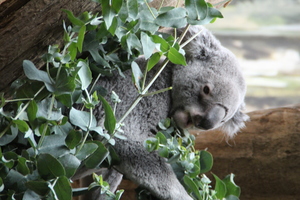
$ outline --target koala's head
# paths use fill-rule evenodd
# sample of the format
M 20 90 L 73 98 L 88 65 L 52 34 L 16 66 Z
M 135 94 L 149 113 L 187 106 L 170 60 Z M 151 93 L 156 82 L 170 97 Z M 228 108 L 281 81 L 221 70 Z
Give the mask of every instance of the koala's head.
M 240 128 L 244 127 L 244 121 L 248 120 L 248 116 L 241 112 L 244 106 L 244 98 L 246 90 L 246 86 L 236 58 L 228 49 L 224 48 L 216 38 L 207 30 L 200 25 L 190 28 L 186 36 L 186 40 L 193 35 L 202 30 L 201 34 L 194 39 L 185 47 L 187 62 L 187 66 L 176 66 L 173 73 L 172 107 L 171 114 L 177 125 L 181 128 L 190 128 L 194 127 L 205 130 L 213 129 L 221 127 L 228 137 L 232 137 L 238 132 Z

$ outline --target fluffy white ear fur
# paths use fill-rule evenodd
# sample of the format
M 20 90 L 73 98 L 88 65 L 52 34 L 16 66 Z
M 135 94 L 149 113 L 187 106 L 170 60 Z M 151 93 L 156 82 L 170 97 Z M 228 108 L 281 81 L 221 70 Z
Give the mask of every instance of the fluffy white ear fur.
M 194 36 L 196 34 L 200 32 L 201 33 L 184 47 L 186 54 L 191 56 L 193 55 L 197 55 L 205 49 L 207 51 L 215 51 L 221 47 L 221 45 L 220 43 L 211 32 L 204 27 L 202 26 L 191 26 L 185 36 L 184 41 L 186 41 L 190 38 Z M 184 29 L 180 29 L 179 32 L 182 32 L 183 30 Z M 210 53 L 208 52 L 207 52 L 208 54 Z
M 225 122 L 225 124 L 221 126 L 221 130 L 226 133 L 226 138 L 228 139 L 232 139 L 240 130 L 241 129 L 245 127 L 245 122 L 250 120 L 249 116 L 247 114 L 243 113 L 239 110 L 235 113 L 235 114 L 229 121 Z

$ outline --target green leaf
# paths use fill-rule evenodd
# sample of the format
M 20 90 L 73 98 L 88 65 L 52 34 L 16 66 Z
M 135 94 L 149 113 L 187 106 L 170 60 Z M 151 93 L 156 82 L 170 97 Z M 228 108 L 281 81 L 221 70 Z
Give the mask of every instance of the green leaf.
M 30 172 L 30 171 L 26 163 L 27 161 L 25 158 L 21 157 L 18 158 L 18 163 L 16 167 L 17 171 L 23 175 L 24 175 L 24 176 L 29 174 Z
M 93 143 L 85 143 L 82 148 L 76 155 L 76 156 L 79 160 L 83 160 L 85 159 L 95 151 L 97 150 L 98 146 L 97 144 Z
M 192 192 L 197 198 L 198 199 L 202 199 L 201 194 L 200 196 L 200 192 L 196 184 L 189 176 L 185 175 L 183 178 L 183 180 L 188 189 L 188 191 Z
M 109 152 L 103 144 L 99 141 L 93 141 L 94 144 L 95 142 L 98 146 L 97 150 L 91 155 L 86 159 L 85 163 L 86 167 L 90 168 L 90 169 L 98 167 L 105 159 L 109 154 Z
M 89 67 L 87 62 L 81 61 L 79 61 L 77 65 L 80 69 L 78 72 L 78 75 L 80 79 L 81 83 L 81 89 L 83 90 L 87 89 L 90 84 L 92 81 L 92 74 Z
M 140 21 L 140 29 L 143 30 L 148 31 L 153 34 L 159 29 L 159 25 L 155 23 L 155 19 L 158 14 L 156 9 L 154 8 L 150 8 L 152 12 L 152 13 L 150 12 L 148 8 L 144 5 L 146 8 L 140 12 L 139 11 Z M 153 13 L 155 17 L 152 16 L 152 14 Z
M 81 25 L 82 27 L 85 23 L 78 18 L 75 17 L 71 11 L 64 9 L 61 10 L 63 11 L 67 14 L 68 18 L 71 22 L 73 24 L 81 27 Z
M 32 180 L 25 183 L 25 184 L 27 188 L 33 191 L 39 195 L 44 196 L 48 194 L 50 190 L 48 186 L 49 183 L 46 181 L 36 181 Z
M 16 138 L 18 134 L 18 129 L 16 127 L 12 126 L 10 126 L 10 128 L 1 138 L 0 142 L 0 146 L 4 146 L 8 144 Z
M 148 138 L 148 139 L 144 141 L 144 146 L 148 152 L 151 152 L 158 149 L 159 145 L 159 140 L 156 138 Z
M 205 19 L 208 13 L 208 8 L 207 4 L 205 0 L 185 0 L 185 8 L 187 9 L 188 15 L 188 19 L 197 20 L 199 21 Z
M 2 178 L 0 176 L 0 191 L 1 193 L 4 189 L 4 186 Z
M 50 112 L 49 108 L 52 104 L 52 99 L 48 98 L 41 101 L 37 104 L 38 108 L 38 110 L 36 116 L 38 118 L 47 120 L 52 121 L 60 121 L 63 117 L 63 116 L 60 109 L 55 108 L 55 101 L 53 107 L 51 109 L 53 110 Z
M 158 152 L 161 157 L 168 158 L 169 156 L 169 151 L 168 147 L 165 146 L 160 148 L 159 147 Z
M 118 27 L 118 23 L 119 25 L 117 17 L 114 17 L 111 25 L 108 30 L 114 37 L 115 33 L 115 32 Z
M 79 166 L 80 166 L 81 162 L 77 157 L 71 154 L 66 154 L 62 156 L 58 159 L 63 166 L 66 172 L 66 177 L 71 178 L 75 173 Z
M 54 190 L 59 200 L 68 200 L 72 199 L 72 189 L 69 181 L 67 177 L 63 176 L 62 176 L 58 178 L 54 186 Z
M 225 183 L 227 190 L 227 192 L 225 196 L 227 197 L 228 196 L 233 195 L 237 197 L 239 197 L 241 192 L 241 191 L 240 187 L 235 184 L 234 179 L 234 174 L 229 174 L 231 175 L 227 175 L 223 180 L 224 184 Z
M 24 60 L 23 63 L 23 69 L 26 76 L 31 80 L 35 80 L 43 82 L 46 86 L 49 92 L 54 92 L 53 82 L 54 84 L 54 82 L 51 77 L 49 77 L 47 73 L 44 71 L 38 70 L 32 62 L 28 60 Z
M 77 131 L 73 129 L 74 130 L 71 130 L 65 140 L 66 145 L 71 149 L 75 148 L 80 142 L 82 138 L 82 132 L 78 131 Z
M 25 121 L 21 120 L 13 120 L 13 122 L 16 126 L 17 124 L 18 129 L 23 133 L 24 133 L 29 130 L 29 126 L 28 125 Z
M 104 126 L 106 130 L 107 130 L 109 134 L 113 134 L 115 130 L 116 124 L 116 119 L 115 117 L 112 109 L 108 102 L 101 96 L 99 96 L 99 98 L 101 101 L 103 105 L 105 113 L 105 117 Z
M 157 35 L 152 35 L 151 37 L 155 43 L 160 44 L 160 51 L 165 52 L 167 52 L 170 48 L 170 46 L 167 41 L 166 41 L 161 37 Z
M 148 36 L 145 32 L 141 32 L 141 41 L 144 55 L 145 59 L 148 59 L 152 54 L 154 50 L 156 45 L 155 44 L 152 40 L 151 37 Z
M 82 48 L 85 34 L 86 30 L 86 26 L 84 24 L 80 29 L 78 34 L 77 45 L 78 50 L 81 54 L 82 51 Z
M 181 28 L 185 26 L 186 26 L 187 22 L 186 15 L 186 11 L 185 9 L 180 7 L 181 8 L 175 8 L 159 15 L 155 20 L 155 23 L 159 25 L 160 26 L 166 27 Z
M 109 3 L 111 2 L 106 0 L 101 0 L 102 10 L 102 12 L 105 24 L 107 28 L 108 29 L 109 29 L 113 21 L 113 19 L 116 13 L 115 13 L 113 9 L 111 9 L 111 7 Z
M 132 62 L 131 65 L 132 72 L 134 83 L 137 88 L 140 93 L 142 89 L 141 87 L 141 84 L 144 76 L 137 63 L 136 62 Z
M 38 107 L 36 101 L 33 100 L 32 102 L 31 100 L 27 108 L 27 115 L 30 122 L 32 122 L 36 119 L 36 115 L 38 110 Z
M 82 130 L 86 131 L 91 127 L 95 127 L 97 123 L 95 118 L 93 114 L 92 116 L 90 114 L 89 112 L 76 110 L 76 109 L 72 107 L 69 114 L 69 118 L 72 124 L 76 125 L 74 126 L 79 126 Z M 91 125 L 89 128 L 90 121 L 91 120 L 92 120 Z M 93 118 L 90 119 L 91 116 Z
M 136 20 L 138 15 L 138 1 L 136 0 L 128 0 L 126 1 L 128 13 L 129 17 L 133 20 Z
M 153 54 L 150 58 L 147 63 L 147 70 L 150 71 L 160 60 L 162 54 L 161 52 L 157 52 Z
M 213 159 L 212 154 L 207 151 L 202 150 L 202 151 L 199 152 L 200 158 L 200 170 L 201 168 L 200 173 L 202 174 L 207 172 L 210 171 L 213 165 Z
M 116 12 L 114 13 L 118 13 L 120 10 L 122 6 L 123 1 L 121 0 L 113 0 L 111 1 L 111 5 L 112 9 Z
M 216 181 L 215 188 L 216 193 L 217 191 L 216 196 L 219 199 L 223 199 L 225 196 L 227 192 L 225 183 L 217 176 L 214 173 L 213 175 Z
M 167 144 L 167 140 L 165 136 L 162 132 L 157 132 L 156 136 L 154 137 L 159 138 L 160 143 L 163 144 Z
M 173 47 L 170 47 L 170 51 L 169 49 L 167 56 L 170 61 L 175 64 L 182 65 L 186 66 L 184 65 L 186 65 L 186 61 L 184 56 L 180 53 Z
M 37 168 L 40 175 L 44 180 L 49 180 L 58 177 L 66 175 L 65 170 L 60 162 L 54 157 L 51 154 L 43 153 L 39 155 L 37 159 Z

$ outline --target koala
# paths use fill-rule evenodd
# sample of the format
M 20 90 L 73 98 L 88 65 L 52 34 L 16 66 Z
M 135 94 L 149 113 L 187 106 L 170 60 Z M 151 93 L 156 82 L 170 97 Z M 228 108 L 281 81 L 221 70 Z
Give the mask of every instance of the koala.
M 164 158 L 160 157 L 156 152 L 147 152 L 143 145 L 144 141 L 149 137 L 153 136 L 152 130 L 155 130 L 159 120 L 168 117 L 172 117 L 179 128 L 184 129 L 194 128 L 205 130 L 221 128 L 228 137 L 232 137 L 244 126 L 244 122 L 248 119 L 247 115 L 242 113 L 244 105 L 244 98 L 246 90 L 246 86 L 236 58 L 229 50 L 223 47 L 220 43 L 208 30 L 201 26 L 195 26 L 190 28 L 186 36 L 186 40 L 201 30 L 203 31 L 191 42 L 185 47 L 187 66 L 169 64 L 156 81 L 151 89 L 153 91 L 172 86 L 173 90 L 163 93 L 143 98 L 137 106 L 124 121 L 125 125 L 123 128 L 127 140 L 116 139 L 116 143 L 114 147 L 120 158 L 120 164 L 113 167 L 119 172 L 134 182 L 146 188 L 156 197 L 163 200 L 192 200 L 177 178 L 171 167 Z M 108 89 L 108 91 L 115 91 L 123 101 L 117 106 L 116 119 L 120 118 L 126 111 L 137 95 L 136 87 L 130 82 L 128 78 L 103 77 L 99 82 L 100 85 Z M 103 110 L 100 104 L 95 111 L 96 116 L 99 124 L 103 124 Z M 142 57 L 136 61 L 141 68 L 146 67 L 146 62 Z M 156 73 L 156 69 L 153 69 L 148 73 L 149 79 Z M 126 71 L 125 76 L 131 76 L 130 72 Z

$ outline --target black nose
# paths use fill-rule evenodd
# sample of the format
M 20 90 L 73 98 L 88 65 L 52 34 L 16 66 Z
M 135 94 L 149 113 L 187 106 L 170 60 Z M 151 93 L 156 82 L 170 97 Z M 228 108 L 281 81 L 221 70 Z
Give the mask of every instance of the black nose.
M 202 129 L 206 130 L 214 128 L 214 123 L 210 120 L 205 117 L 204 117 L 200 115 L 195 115 L 193 118 L 193 122 L 196 128 Z

